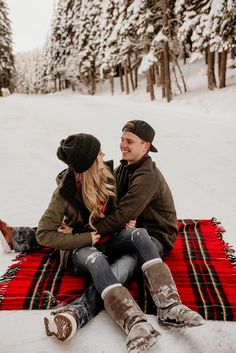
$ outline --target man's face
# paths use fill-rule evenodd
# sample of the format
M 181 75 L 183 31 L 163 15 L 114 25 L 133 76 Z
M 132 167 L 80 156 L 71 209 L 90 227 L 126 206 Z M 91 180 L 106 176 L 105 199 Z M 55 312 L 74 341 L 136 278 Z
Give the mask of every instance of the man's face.
M 150 143 L 144 141 L 136 135 L 131 132 L 123 132 L 122 134 L 120 146 L 121 151 L 122 155 L 122 158 L 128 162 L 128 164 L 134 163 L 140 159 L 143 155 L 147 153 L 147 152 L 150 147 Z

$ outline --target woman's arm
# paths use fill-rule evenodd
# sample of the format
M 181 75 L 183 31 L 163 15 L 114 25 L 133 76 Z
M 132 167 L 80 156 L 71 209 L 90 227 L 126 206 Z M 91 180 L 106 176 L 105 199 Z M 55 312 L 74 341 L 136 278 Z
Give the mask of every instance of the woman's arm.
M 66 213 L 68 205 L 66 199 L 62 198 L 57 188 L 53 195 L 48 207 L 41 218 L 39 222 L 37 231 L 36 236 L 38 243 L 44 246 L 53 248 L 58 249 L 73 249 L 80 248 L 86 246 L 90 246 L 92 243 L 92 237 L 91 232 L 85 232 L 72 234 L 72 232 L 64 234 L 64 233 L 57 231 L 60 226 Z

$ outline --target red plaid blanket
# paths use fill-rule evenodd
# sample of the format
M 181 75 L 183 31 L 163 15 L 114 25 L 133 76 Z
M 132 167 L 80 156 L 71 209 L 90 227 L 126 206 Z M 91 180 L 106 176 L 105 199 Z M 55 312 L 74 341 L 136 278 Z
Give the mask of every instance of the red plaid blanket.
M 179 234 L 174 249 L 163 259 L 170 267 L 183 303 L 201 314 L 204 318 L 212 320 L 236 320 L 236 261 L 233 249 L 221 239 L 224 230 L 216 220 L 178 220 Z M 88 283 L 84 278 L 74 275 L 72 269 L 64 271 L 59 265 L 58 251 L 46 248 L 42 249 L 28 254 L 21 254 L 17 256 L 14 262 L 0 279 L 0 310 L 43 309 L 51 309 L 58 305 L 69 303 L 81 294 Z M 156 308 L 144 284 L 140 273 L 128 286 L 132 294 L 144 311 L 155 315 Z

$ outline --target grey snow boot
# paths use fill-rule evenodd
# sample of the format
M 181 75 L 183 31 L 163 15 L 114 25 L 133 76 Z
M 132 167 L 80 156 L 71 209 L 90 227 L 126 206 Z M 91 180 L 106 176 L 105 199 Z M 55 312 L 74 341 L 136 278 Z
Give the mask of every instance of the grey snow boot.
M 159 259 L 158 258 L 156 262 L 150 261 L 150 263 L 146 262 L 142 267 L 144 278 L 154 302 L 157 307 L 157 315 L 160 323 L 167 325 L 176 326 L 197 326 L 202 325 L 205 321 L 201 315 L 182 304 L 181 300 L 179 295 L 173 278 L 168 266 Z
M 124 286 L 118 286 L 114 287 L 107 292 L 104 298 L 104 306 L 106 311 L 111 317 L 127 334 L 127 338 L 126 342 L 127 348 L 129 353 L 137 353 L 149 350 L 155 346 L 157 342 L 157 338 L 161 334 L 153 328 L 152 325 L 147 322 L 145 315 L 135 301 L 129 292 Z

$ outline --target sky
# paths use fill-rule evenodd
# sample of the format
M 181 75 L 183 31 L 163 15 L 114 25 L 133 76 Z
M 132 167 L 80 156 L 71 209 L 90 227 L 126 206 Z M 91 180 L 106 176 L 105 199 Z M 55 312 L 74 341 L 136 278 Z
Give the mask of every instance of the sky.
M 14 53 L 28 51 L 38 48 L 42 47 L 44 45 L 46 38 L 50 31 L 50 27 L 53 11 L 53 5 L 57 0 L 6 0 L 9 10 L 9 17 L 12 23 L 13 41 L 13 47 Z

